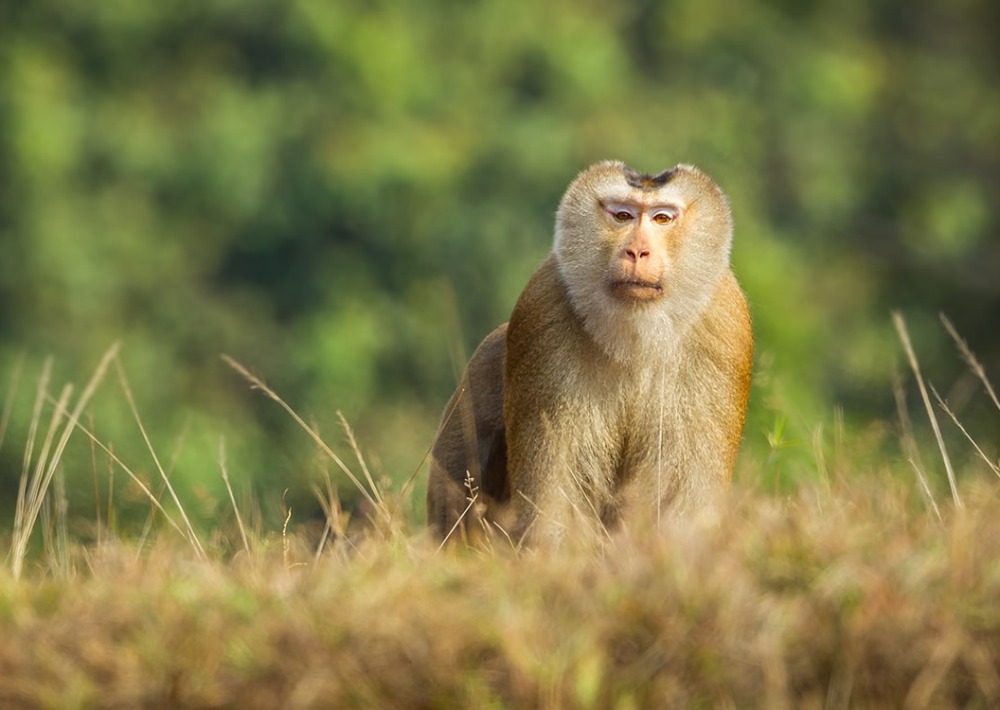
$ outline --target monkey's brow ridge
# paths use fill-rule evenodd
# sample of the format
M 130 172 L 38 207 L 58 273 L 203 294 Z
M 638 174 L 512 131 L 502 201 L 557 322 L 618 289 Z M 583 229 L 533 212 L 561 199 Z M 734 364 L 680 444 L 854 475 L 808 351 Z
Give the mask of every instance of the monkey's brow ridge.
M 668 169 L 656 175 L 652 175 L 640 173 L 629 167 L 623 167 L 623 173 L 627 183 L 631 186 L 639 189 L 646 190 L 656 189 L 662 187 L 672 179 L 676 171 L 675 169 Z

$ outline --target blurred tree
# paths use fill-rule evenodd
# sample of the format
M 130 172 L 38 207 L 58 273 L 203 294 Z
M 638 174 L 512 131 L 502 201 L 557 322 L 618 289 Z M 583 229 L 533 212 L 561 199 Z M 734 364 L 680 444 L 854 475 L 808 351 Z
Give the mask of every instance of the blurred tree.
M 853 423 L 891 413 L 890 373 L 900 358 L 887 311 L 904 308 L 928 368 L 950 386 L 962 369 L 933 318 L 946 310 L 995 376 L 1000 370 L 1000 239 L 991 200 L 1000 176 L 1000 95 L 997 91 L 999 9 L 988 1 L 799 3 L 761 0 L 735 7 L 717 0 L 618 3 L 398 2 L 179 2 L 163 4 L 34 0 L 0 9 L 0 365 L 9 373 L 19 352 L 29 354 L 11 431 L 0 453 L 0 479 L 13 491 L 31 407 L 27 401 L 43 357 L 55 355 L 61 378 L 81 382 L 110 342 L 123 340 L 123 359 L 155 446 L 179 451 L 174 476 L 217 493 L 217 437 L 226 435 L 234 479 L 255 482 L 264 497 L 277 502 L 285 486 L 304 497 L 319 469 L 308 442 L 284 415 L 252 394 L 217 358 L 224 351 L 247 363 L 338 445 L 337 409 L 356 426 L 364 451 L 398 484 L 418 466 L 466 351 L 508 313 L 524 281 L 550 246 L 552 212 L 572 174 L 593 160 L 617 156 L 647 171 L 692 161 L 715 175 L 731 195 L 737 220 L 736 267 L 752 300 L 761 367 L 746 439 L 751 451 L 767 447 L 764 431 L 780 416 L 801 440 L 840 403 Z M 99 435 L 150 476 L 151 465 L 112 377 L 91 413 Z M 91 485 L 87 463 L 69 467 L 80 488 Z

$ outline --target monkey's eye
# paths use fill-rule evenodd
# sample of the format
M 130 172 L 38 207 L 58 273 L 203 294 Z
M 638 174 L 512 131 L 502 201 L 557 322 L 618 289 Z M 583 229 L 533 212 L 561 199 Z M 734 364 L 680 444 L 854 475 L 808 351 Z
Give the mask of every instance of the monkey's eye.
M 652 220 L 659 224 L 664 225 L 669 223 L 676 219 L 676 213 L 671 211 L 660 211 L 653 215 Z
M 637 219 L 638 211 L 634 206 L 620 202 L 611 202 L 609 203 L 602 203 L 602 207 L 606 212 L 615 222 L 622 223 L 626 223 Z

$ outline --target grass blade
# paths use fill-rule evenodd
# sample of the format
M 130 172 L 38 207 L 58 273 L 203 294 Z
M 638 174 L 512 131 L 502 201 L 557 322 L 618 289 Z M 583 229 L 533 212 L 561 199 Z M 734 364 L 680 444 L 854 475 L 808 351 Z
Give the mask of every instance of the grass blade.
M 916 379 L 945 467 L 954 502 L 957 508 L 962 509 L 964 506 L 958 494 L 956 479 L 937 419 L 932 406 L 906 326 L 902 315 L 898 312 L 893 312 L 892 316 L 894 324 L 898 333 Z
M 254 375 L 245 367 L 230 356 L 223 354 L 220 358 L 258 389 L 284 409 L 293 419 L 310 437 L 314 442 L 344 473 L 368 502 L 387 519 L 391 518 L 389 512 L 384 506 L 379 504 L 373 496 L 339 457 L 323 440 L 313 427 L 309 426 L 298 414 L 259 378 Z
M 184 522 L 187 529 L 187 536 L 196 551 L 202 558 L 206 557 L 204 549 L 164 469 L 161 464 L 140 417 L 123 367 L 120 361 L 116 356 L 115 363 L 120 382 L 135 421 L 154 463 Z
M 245 551 L 250 556 L 251 550 L 248 534 L 238 507 L 230 482 L 226 465 L 225 446 L 225 439 L 220 437 L 219 448 L 219 462 L 221 475 L 227 490 L 236 518 Z
M 116 343 L 105 352 L 94 373 L 84 389 L 64 426 L 51 457 L 47 455 L 50 438 L 48 437 L 31 482 L 17 535 L 14 543 L 12 569 L 16 579 L 20 576 L 30 535 L 41 509 L 47 491 L 72 433 L 76 427 L 80 417 L 101 382 L 110 363 L 116 356 L 120 345 Z M 67 385 L 57 405 L 50 430 L 50 434 L 54 433 L 57 423 L 62 419 L 72 388 Z

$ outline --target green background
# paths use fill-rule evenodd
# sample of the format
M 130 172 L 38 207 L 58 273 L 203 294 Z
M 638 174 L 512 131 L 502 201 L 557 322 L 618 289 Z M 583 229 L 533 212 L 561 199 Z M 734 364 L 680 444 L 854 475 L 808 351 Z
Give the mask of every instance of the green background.
M 647 173 L 690 161 L 714 176 L 731 197 L 736 223 L 734 267 L 752 305 L 756 343 L 755 381 L 740 473 L 781 482 L 813 471 L 814 440 L 842 419 L 845 433 L 895 447 L 893 377 L 906 367 L 888 314 L 897 307 L 906 317 L 924 368 L 993 456 L 999 427 L 936 318 L 946 311 L 994 377 L 1000 372 L 1000 227 L 994 205 L 1000 180 L 1000 5 L 989 0 L 724 3 L 718 0 L 619 2 L 408 1 L 166 2 L 37 0 L 0 7 L 0 390 L 13 415 L 0 452 L 0 507 L 11 508 L 22 466 L 34 391 L 45 357 L 55 361 L 52 395 L 67 381 L 82 386 L 109 345 L 122 341 L 122 363 L 153 445 L 198 517 L 209 522 L 227 508 L 218 467 L 220 438 L 235 487 L 269 514 L 285 503 L 315 510 L 310 488 L 330 465 L 292 421 L 219 359 L 224 352 L 251 367 L 349 460 L 337 410 L 351 423 L 372 469 L 397 489 L 419 467 L 461 366 L 479 339 L 507 317 L 523 284 L 549 249 L 554 206 L 576 172 L 598 159 L 618 158 Z M 157 475 L 112 369 L 84 421 L 140 475 Z M 109 482 L 107 459 L 81 436 L 74 439 L 64 465 L 72 513 L 91 517 Z M 149 507 L 119 472 L 114 477 L 123 511 Z M 409 500 L 421 508 L 423 472 Z

